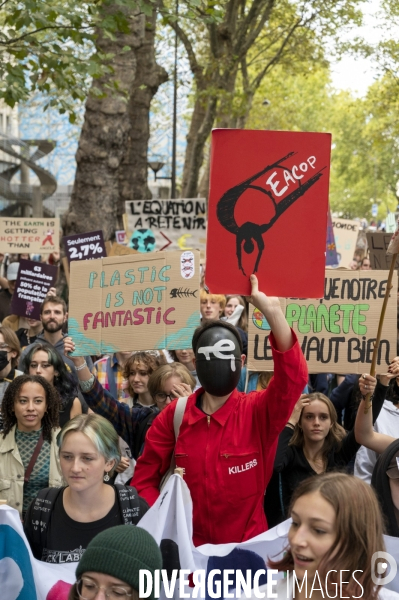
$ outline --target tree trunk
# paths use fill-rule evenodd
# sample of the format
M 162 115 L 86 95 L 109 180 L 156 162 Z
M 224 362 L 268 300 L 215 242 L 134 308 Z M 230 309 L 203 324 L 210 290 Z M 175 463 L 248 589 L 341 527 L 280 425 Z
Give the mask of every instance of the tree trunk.
M 230 111 L 231 101 L 233 97 L 237 76 L 237 67 L 235 64 L 231 70 L 226 72 L 223 77 L 217 72 L 213 75 L 213 93 L 208 91 L 208 98 L 206 102 L 201 98 L 201 94 L 197 97 L 187 139 L 186 151 L 183 175 L 182 196 L 188 198 L 197 197 L 199 190 L 198 184 L 200 172 L 203 163 L 205 146 L 213 127 L 218 112 L 220 109 L 220 114 L 218 126 L 222 127 L 226 127 L 230 118 Z M 225 96 L 222 102 L 219 102 L 218 96 L 221 89 L 223 90 Z
M 168 80 L 168 75 L 164 68 L 157 64 L 155 58 L 155 36 L 157 11 L 153 10 L 152 16 L 146 19 L 145 39 L 143 45 L 136 51 L 136 76 L 128 106 L 128 113 L 131 127 L 127 139 L 126 148 L 119 171 L 119 182 L 120 200 L 117 211 L 118 221 L 121 222 L 121 216 L 125 211 L 125 202 L 130 200 L 151 198 L 151 194 L 147 184 L 147 153 L 150 134 L 150 108 L 151 102 L 160 85 Z
M 185 153 L 185 158 L 183 172 L 181 192 L 181 198 L 187 198 L 191 196 L 188 195 L 188 184 L 190 175 L 193 156 L 193 152 L 198 133 L 205 118 L 207 106 L 204 99 L 197 95 L 190 124 L 189 132 L 187 136 L 187 141 Z
M 205 167 L 203 170 L 200 180 L 198 188 L 198 193 L 199 197 L 202 197 L 208 199 L 209 190 L 210 168 L 210 148 L 207 147 L 207 155 L 205 159 Z
M 128 110 L 128 100 L 136 74 L 136 54 L 144 40 L 144 17 L 132 11 L 127 17 L 129 21 L 130 29 L 129 33 L 116 32 L 113 40 L 106 37 L 99 30 L 97 45 L 98 51 L 115 55 L 110 60 L 111 73 L 93 81 L 92 90 L 86 102 L 85 118 L 76 155 L 77 169 L 70 205 L 63 221 L 64 234 L 81 233 L 92 230 L 102 229 L 106 240 L 114 234 L 120 194 L 119 187 L 118 171 L 125 152 L 129 131 L 131 127 Z M 111 6 L 106 11 L 122 10 Z M 130 50 L 122 51 L 125 46 L 130 46 Z M 111 91 L 120 88 L 120 93 Z

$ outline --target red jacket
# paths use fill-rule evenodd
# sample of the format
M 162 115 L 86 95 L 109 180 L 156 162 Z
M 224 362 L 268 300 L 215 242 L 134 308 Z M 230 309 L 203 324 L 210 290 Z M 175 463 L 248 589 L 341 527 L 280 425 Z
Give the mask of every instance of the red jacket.
M 193 541 L 196 546 L 206 543 L 218 544 L 244 541 L 268 530 L 263 507 L 264 493 L 272 473 L 278 438 L 307 382 L 307 366 L 294 333 L 295 342 L 291 349 L 283 353 L 275 349 L 271 335 L 274 363 L 274 376 L 266 390 L 247 394 L 234 390 L 223 406 L 209 417 L 195 405 L 203 390 L 199 389 L 189 397 L 180 430 L 175 452 L 177 466 L 184 468 L 184 478 L 190 490 L 193 502 Z M 175 444 L 173 418 L 176 401 L 165 408 L 153 423 L 147 434 L 143 454 L 137 461 L 132 484 L 151 506 L 159 495 L 159 485 L 162 477 L 169 468 Z

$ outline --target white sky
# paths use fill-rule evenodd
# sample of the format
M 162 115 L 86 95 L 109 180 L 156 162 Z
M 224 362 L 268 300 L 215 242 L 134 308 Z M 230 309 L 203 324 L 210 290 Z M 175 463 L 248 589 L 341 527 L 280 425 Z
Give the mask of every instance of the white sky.
M 364 96 L 367 90 L 377 76 L 376 65 L 372 58 L 367 59 L 363 59 L 359 57 L 353 58 L 348 56 L 342 60 L 332 64 L 332 81 L 335 88 L 340 89 L 348 89 L 359 96 Z M 364 22 L 364 26 L 353 30 L 346 38 L 351 39 L 357 36 L 362 37 L 370 43 L 377 43 L 383 39 L 383 29 L 378 27 L 382 20 L 378 16 L 379 7 L 380 3 L 379 0 L 369 0 L 363 3 Z

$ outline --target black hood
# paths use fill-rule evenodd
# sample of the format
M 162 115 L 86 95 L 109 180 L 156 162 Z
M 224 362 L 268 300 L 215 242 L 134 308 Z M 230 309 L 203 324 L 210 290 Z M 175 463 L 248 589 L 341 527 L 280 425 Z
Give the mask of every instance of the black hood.
M 371 484 L 377 494 L 384 519 L 386 528 L 386 533 L 391 536 L 395 537 L 399 537 L 399 528 L 395 514 L 395 508 L 391 496 L 389 478 L 386 473 L 393 456 L 399 451 L 399 439 L 391 443 L 388 447 L 379 457 L 374 468 L 371 481 Z

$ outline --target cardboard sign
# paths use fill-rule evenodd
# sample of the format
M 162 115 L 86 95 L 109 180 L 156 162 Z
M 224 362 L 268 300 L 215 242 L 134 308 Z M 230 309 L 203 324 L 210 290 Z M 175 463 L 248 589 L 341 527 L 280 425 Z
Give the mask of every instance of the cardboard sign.
M 127 255 L 138 254 L 138 251 L 123 245 L 117 243 L 113 243 L 110 247 L 109 252 L 108 250 L 107 256 L 123 256 Z
M 367 241 L 369 250 L 370 262 L 372 269 L 377 269 L 388 270 L 390 267 L 392 259 L 392 255 L 387 255 L 386 252 L 392 237 L 392 233 L 376 232 L 367 232 Z M 399 257 L 397 257 L 395 269 L 399 269 Z
M 339 266 L 342 267 L 348 268 L 353 258 L 356 247 L 357 237 L 358 239 L 359 223 L 360 222 L 342 219 L 333 218 L 332 221 L 336 247 L 339 261 Z
M 333 227 L 332 223 L 331 212 L 329 208 L 328 212 L 327 229 L 326 255 L 326 266 L 333 267 L 339 267 L 339 262 L 336 247 Z
M 88 260 L 105 257 L 107 256 L 103 237 L 103 233 L 100 229 L 99 231 L 90 232 L 82 234 L 76 234 L 64 237 L 63 240 L 65 251 L 69 261 L 82 260 Z
M 200 322 L 199 301 L 199 252 L 168 252 L 107 258 L 94 261 L 75 261 L 71 263 L 69 315 L 68 323 L 69 331 L 76 345 L 76 355 L 88 355 L 150 349 L 177 349 L 190 348 L 193 332 Z
M 320 301 L 293 298 L 287 299 L 281 298 L 280 303 L 287 320 L 296 333 L 307 363 L 310 373 L 360 373 L 369 369 L 387 282 L 387 271 L 360 271 L 352 272 L 327 270 L 325 277 L 325 298 Z M 269 340 L 270 328 L 262 313 L 250 305 L 248 339 L 248 369 L 256 371 L 273 371 L 273 363 Z M 385 372 L 390 361 L 396 356 L 397 350 L 397 305 L 396 298 L 397 276 L 395 272 L 393 282 L 393 291 L 390 295 L 385 318 L 377 363 L 377 373 Z
M 142 253 L 166 250 L 205 250 L 207 217 L 206 208 L 206 200 L 202 197 L 192 199 L 160 200 L 145 200 L 126 202 L 127 226 L 129 234 L 128 239 L 128 246 Z
M 11 313 L 20 316 L 26 316 L 27 318 L 39 320 L 41 304 L 46 297 L 50 288 L 54 286 L 58 275 L 58 267 L 42 263 L 21 259 L 17 278 L 14 291 L 11 302 Z
M 21 217 L 17 218 L 7 217 L 0 217 L 0 253 L 51 253 L 54 251 L 59 251 L 59 234 L 60 222 L 59 218 L 48 219 L 46 218 L 31 218 Z
M 212 142 L 208 225 L 206 283 L 212 293 L 250 294 L 249 277 L 251 273 L 257 274 L 262 291 L 274 296 L 322 297 L 325 263 L 331 134 L 268 131 L 228 130 L 221 129 L 212 131 Z

